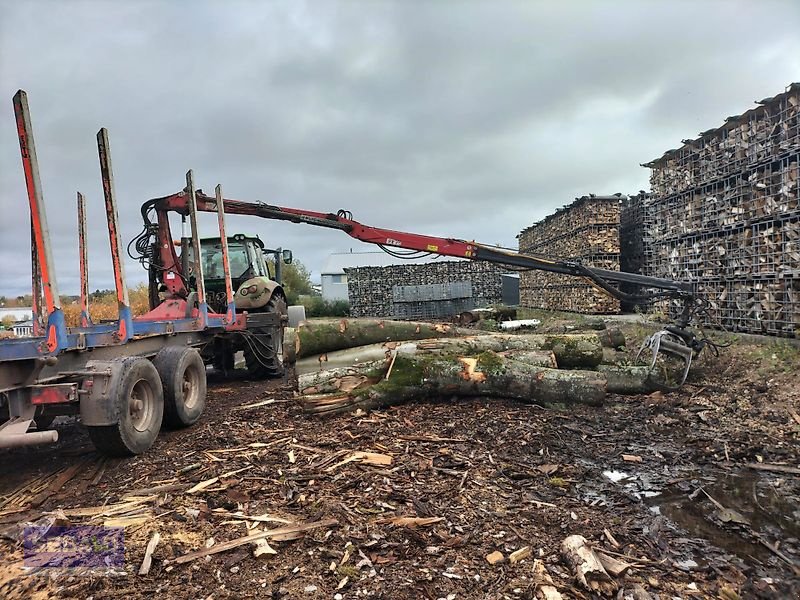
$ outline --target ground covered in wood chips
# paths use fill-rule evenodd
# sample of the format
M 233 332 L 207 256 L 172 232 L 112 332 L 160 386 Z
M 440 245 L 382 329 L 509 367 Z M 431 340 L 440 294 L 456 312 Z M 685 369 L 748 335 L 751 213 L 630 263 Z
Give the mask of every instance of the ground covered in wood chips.
M 547 408 L 489 399 L 413 403 L 385 411 L 320 419 L 307 417 L 295 406 L 289 382 L 211 382 L 204 420 L 189 430 L 165 432 L 147 455 L 125 460 L 98 457 L 79 424 L 68 420 L 60 425 L 60 446 L 3 451 L 0 457 L 0 547 L 0 597 L 145 598 L 535 598 L 540 580 L 535 574 L 535 561 L 540 560 L 564 598 L 589 598 L 560 557 L 561 541 L 577 533 L 632 566 L 617 579 L 621 597 L 698 598 L 800 598 L 800 388 L 796 348 L 739 344 L 695 368 L 690 384 L 677 392 L 628 397 L 612 396 L 601 409 L 582 406 Z M 23 569 L 20 527 L 60 507 L 67 523 L 125 526 L 125 565 L 116 569 Z M 219 545 L 252 532 L 242 515 L 261 518 L 249 525 L 272 529 L 295 523 L 337 522 L 285 538 L 269 538 L 256 558 L 254 542 L 180 564 L 176 559 L 190 552 Z M 148 575 L 138 575 L 148 542 L 159 532 Z

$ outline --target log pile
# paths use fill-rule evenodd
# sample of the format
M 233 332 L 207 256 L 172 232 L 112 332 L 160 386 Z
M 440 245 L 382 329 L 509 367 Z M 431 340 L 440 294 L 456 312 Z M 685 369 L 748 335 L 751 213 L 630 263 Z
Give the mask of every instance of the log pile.
M 792 84 L 784 93 L 761 101 L 758 106 L 736 117 L 729 117 L 723 126 L 703 133 L 697 138 L 645 165 L 651 169 L 652 194 L 623 209 L 623 221 L 640 221 L 640 228 L 632 227 L 630 247 L 641 244 L 643 250 L 642 273 L 659 277 L 696 281 L 701 297 L 711 303 L 705 326 L 720 326 L 733 331 L 795 337 L 799 335 L 800 311 L 797 300 L 800 283 L 800 84 Z
M 489 263 L 463 260 L 443 260 L 426 264 L 397 265 L 382 267 L 362 267 L 345 269 L 348 279 L 348 292 L 351 314 L 355 317 L 389 317 L 397 319 L 436 319 L 449 317 L 474 308 L 500 303 L 502 299 L 502 283 L 501 274 L 507 271 L 503 267 Z
M 620 201 L 624 197 L 618 194 L 613 196 L 584 196 L 534 225 L 524 230 L 518 235 L 520 252 L 547 257 L 581 261 L 588 266 L 616 270 L 620 269 Z M 619 312 L 619 302 L 583 280 L 539 271 L 523 272 L 520 277 L 520 305 L 530 308 L 556 309 L 593 314 L 610 314 Z
M 478 396 L 506 398 L 537 404 L 601 404 L 607 393 L 646 393 L 655 389 L 647 368 L 603 363 L 616 355 L 609 348 L 624 345 L 626 340 L 618 329 L 556 335 L 473 334 L 472 330 L 459 329 L 449 325 L 387 321 L 344 319 L 339 321 L 304 321 L 295 329 L 288 329 L 284 344 L 287 360 L 294 363 L 300 404 L 306 412 L 325 414 L 387 407 L 415 399 Z

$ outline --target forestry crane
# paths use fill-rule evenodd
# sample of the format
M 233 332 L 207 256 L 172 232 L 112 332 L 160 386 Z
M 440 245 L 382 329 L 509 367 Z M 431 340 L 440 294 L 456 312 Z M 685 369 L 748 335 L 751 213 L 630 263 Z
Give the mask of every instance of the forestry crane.
M 352 213 L 345 210 L 329 213 L 222 198 L 222 207 L 217 206 L 220 196 L 211 197 L 198 190 L 195 197 L 197 211 L 216 212 L 221 208 L 225 214 L 246 215 L 339 230 L 360 241 L 376 245 L 392 256 L 406 258 L 429 255 L 438 255 L 500 264 L 517 271 L 539 270 L 584 278 L 609 295 L 632 304 L 641 305 L 660 300 L 674 300 L 680 304 L 681 310 L 674 322 L 649 338 L 639 351 L 652 350 L 651 368 L 655 367 L 660 351 L 678 359 L 683 365 L 680 385 L 685 381 L 692 359 L 708 346 L 716 353 L 717 347 L 711 340 L 699 338 L 690 328 L 692 321 L 706 309 L 706 303 L 695 294 L 691 283 L 652 277 L 631 273 L 589 267 L 578 261 L 569 261 L 520 253 L 471 241 L 417 234 L 365 225 L 353 219 Z M 173 211 L 185 217 L 190 212 L 189 189 L 178 193 L 144 202 L 141 211 L 144 221 L 144 230 L 135 241 L 140 253 L 136 258 L 150 266 L 151 295 L 161 292 L 169 296 L 184 297 L 191 292 L 186 286 L 187 278 L 179 271 L 181 264 L 175 253 L 169 228 L 168 212 Z M 237 306 L 248 302 L 249 288 L 243 284 L 234 295 Z M 636 295 L 621 291 L 618 284 L 634 284 L 644 290 Z

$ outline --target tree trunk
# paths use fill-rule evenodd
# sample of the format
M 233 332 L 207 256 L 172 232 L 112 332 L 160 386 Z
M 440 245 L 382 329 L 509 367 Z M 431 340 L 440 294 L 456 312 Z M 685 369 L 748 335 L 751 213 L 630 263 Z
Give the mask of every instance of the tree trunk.
M 480 308 L 460 313 L 457 318 L 458 323 L 462 325 L 466 325 L 487 319 L 491 319 L 499 322 L 505 320 L 515 319 L 517 313 L 516 309 L 508 307 L 490 307 L 488 308 Z
M 348 348 L 390 341 L 403 341 L 455 336 L 460 333 L 452 325 L 384 320 L 356 319 L 342 319 L 340 320 L 315 320 L 301 322 L 294 334 L 294 353 L 297 359 Z
M 640 394 L 651 393 L 657 389 L 653 381 L 651 381 L 649 367 L 641 366 L 606 365 L 602 364 L 597 367 L 597 370 L 605 376 L 607 380 L 607 390 L 609 393 L 626 394 Z
M 320 371 L 306 373 L 298 375 L 298 389 L 301 394 L 306 395 L 323 394 L 343 392 L 347 393 L 377 382 L 384 377 L 389 363 L 385 361 L 370 361 L 349 366 L 337 367 Z
M 549 351 L 555 356 L 557 366 L 561 368 L 594 368 L 602 362 L 603 350 L 598 337 L 594 334 L 578 334 L 544 335 L 537 334 L 517 335 L 486 334 L 459 338 L 431 339 L 405 343 L 387 342 L 329 352 L 318 355 L 299 359 L 295 367 L 298 374 L 389 358 L 394 350 L 401 354 L 447 354 L 474 355 L 484 351 L 503 352 L 509 350 L 528 352 Z M 534 361 L 535 365 L 546 359 L 543 356 Z
M 596 371 L 564 371 L 529 365 L 521 361 L 504 358 L 496 353 L 487 351 L 473 357 L 458 355 L 411 355 L 400 353 L 394 358 L 389 376 L 376 384 L 337 395 L 313 395 L 300 398 L 300 402 L 308 412 L 338 412 L 357 408 L 370 409 L 398 404 L 417 398 L 436 396 L 483 396 L 511 398 L 527 402 L 549 404 L 568 404 L 572 403 L 601 404 L 605 394 L 605 377 Z

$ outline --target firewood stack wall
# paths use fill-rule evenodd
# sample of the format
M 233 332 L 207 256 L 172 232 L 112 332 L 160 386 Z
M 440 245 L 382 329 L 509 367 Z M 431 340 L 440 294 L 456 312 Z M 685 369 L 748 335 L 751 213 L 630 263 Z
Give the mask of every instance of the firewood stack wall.
M 348 279 L 348 293 L 351 315 L 355 317 L 389 317 L 401 319 L 433 319 L 444 318 L 478 307 L 502 303 L 502 274 L 508 270 L 492 263 L 461 260 L 443 260 L 425 264 L 394 265 L 383 267 L 361 267 L 344 269 Z
M 540 222 L 522 231 L 518 236 L 520 252 L 551 258 L 580 260 L 587 266 L 616 270 L 620 269 L 620 205 L 622 194 L 610 196 L 585 196 L 550 215 Z M 563 275 L 538 271 L 527 271 L 520 274 L 520 305 L 530 308 L 556 309 L 593 314 L 611 314 L 619 312 L 620 306 L 618 301 L 581 279 Z
M 645 165 L 651 169 L 652 196 L 641 196 L 640 202 L 625 219 L 642 218 L 643 272 L 652 276 L 695 281 L 700 294 L 710 305 L 705 325 L 723 327 L 731 331 L 798 337 L 800 328 L 800 84 L 791 84 L 784 93 L 761 101 L 758 106 L 736 117 L 729 117 L 721 127 L 704 132 L 697 138 Z

